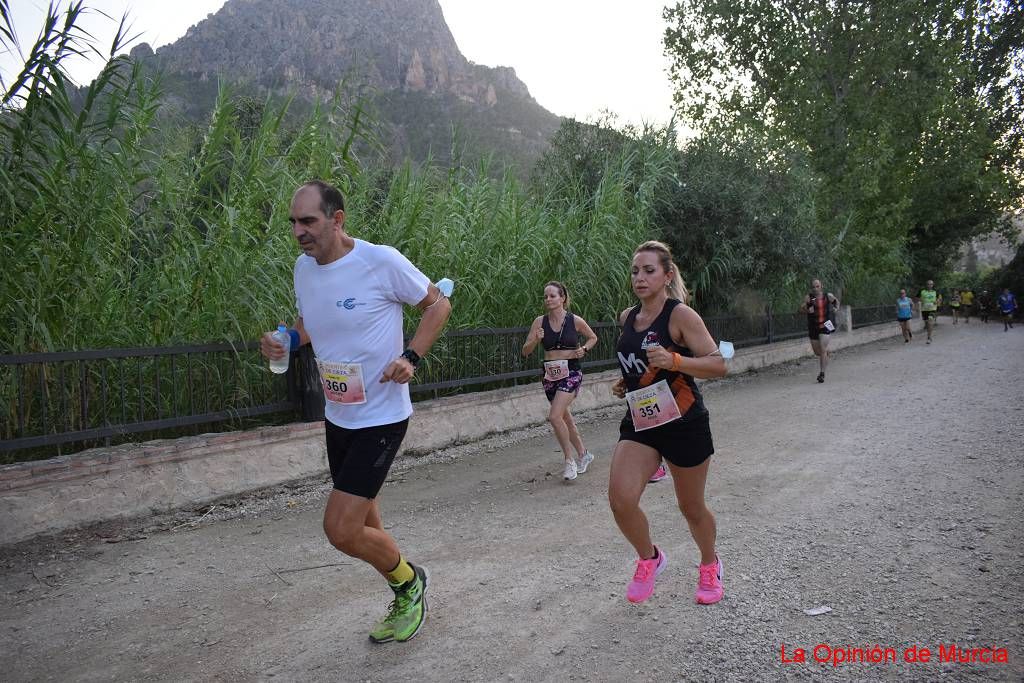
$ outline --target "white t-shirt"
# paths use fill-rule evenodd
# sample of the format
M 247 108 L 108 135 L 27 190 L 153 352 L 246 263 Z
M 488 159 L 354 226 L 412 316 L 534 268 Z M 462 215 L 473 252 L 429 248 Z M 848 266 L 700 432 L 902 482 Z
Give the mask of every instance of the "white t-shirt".
M 379 382 L 385 368 L 403 352 L 403 304 L 416 305 L 426 296 L 430 280 L 396 249 L 356 239 L 354 249 L 340 259 L 326 265 L 319 265 L 313 257 L 303 254 L 298 257 L 294 271 L 294 285 L 298 313 L 309 336 L 316 356 L 320 361 L 362 364 L 366 403 L 354 405 L 326 401 L 325 417 L 334 425 L 354 429 L 389 424 L 407 419 L 413 412 L 407 383 Z

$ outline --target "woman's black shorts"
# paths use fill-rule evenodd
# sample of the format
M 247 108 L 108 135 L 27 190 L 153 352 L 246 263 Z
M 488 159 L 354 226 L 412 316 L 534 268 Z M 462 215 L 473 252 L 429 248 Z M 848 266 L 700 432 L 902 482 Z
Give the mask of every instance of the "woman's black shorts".
M 708 413 L 686 420 L 682 419 L 640 432 L 635 432 L 630 415 L 627 413 L 620 424 L 620 441 L 631 441 L 643 444 L 656 450 L 665 460 L 679 467 L 692 467 L 700 465 L 714 453 L 714 449 Z

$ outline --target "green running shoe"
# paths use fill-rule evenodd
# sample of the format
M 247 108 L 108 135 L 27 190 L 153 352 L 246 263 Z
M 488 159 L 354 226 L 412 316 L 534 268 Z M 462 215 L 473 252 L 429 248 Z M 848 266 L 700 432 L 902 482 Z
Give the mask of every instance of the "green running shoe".
M 388 614 L 371 630 L 369 638 L 376 643 L 382 643 L 394 640 L 401 642 L 408 641 L 419 632 L 425 620 L 427 609 L 425 594 L 429 581 L 429 571 L 424 567 L 412 565 L 416 575 L 414 579 L 402 587 L 394 588 L 395 598 L 390 605 Z
M 375 643 L 386 643 L 394 640 L 394 628 L 393 624 L 394 610 L 395 603 L 393 601 L 389 608 L 389 613 L 374 626 L 369 635 L 370 640 Z

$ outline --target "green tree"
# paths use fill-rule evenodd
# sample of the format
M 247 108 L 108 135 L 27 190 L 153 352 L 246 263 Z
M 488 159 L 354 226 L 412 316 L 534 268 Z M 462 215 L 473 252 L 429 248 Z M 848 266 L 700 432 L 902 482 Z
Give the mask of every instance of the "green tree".
M 881 3 L 849 0 L 683 0 L 667 10 L 666 50 L 672 55 L 677 105 L 690 126 L 741 139 L 760 127 L 790 143 L 806 147 L 812 169 L 822 180 L 817 203 L 821 230 L 833 244 L 847 280 L 899 276 L 910 253 L 918 270 L 938 268 L 948 262 L 962 242 L 997 225 L 1008 206 L 1021 198 L 1021 187 L 1006 160 L 1020 157 L 1020 142 L 1004 105 L 1020 98 L 1019 80 L 1008 79 L 1021 55 L 1020 37 L 1012 35 L 1013 20 L 1019 19 L 1019 5 L 1002 0 Z M 999 49 L 989 49 L 997 36 Z
M 974 79 L 967 85 L 984 99 L 990 112 L 989 125 L 995 138 L 1000 140 L 998 164 L 1012 169 L 1017 179 L 1024 178 L 1024 154 L 1019 153 L 1024 147 L 1024 0 L 984 0 L 979 2 L 977 30 L 967 35 L 964 58 L 970 60 Z
M 534 190 L 540 193 L 552 191 L 566 193 L 569 186 L 578 185 L 583 194 L 591 194 L 597 190 L 610 164 L 631 148 L 645 144 L 643 132 L 628 127 L 621 131 L 615 128 L 615 119 L 609 116 L 604 116 L 593 122 L 582 122 L 575 119 L 564 119 L 551 139 L 547 150 L 534 166 L 531 179 Z
M 778 149 L 775 142 L 766 138 L 728 139 L 710 133 L 679 148 L 674 127 L 637 129 L 629 126 L 616 130 L 613 119 L 605 118 L 591 124 L 565 120 L 535 170 L 534 187 L 556 202 L 582 197 L 593 203 L 606 178 L 620 172 L 629 191 L 645 198 L 635 205 L 648 229 L 648 238 L 661 239 L 671 246 L 689 286 L 702 310 L 719 312 L 754 309 L 781 302 L 812 275 L 831 276 L 828 247 L 815 229 L 814 193 L 817 184 L 800 149 Z
M 834 276 L 832 261 L 826 242 L 816 228 L 815 194 L 818 184 L 799 149 L 775 150 L 771 141 L 752 139 L 728 141 L 711 134 L 690 143 L 677 153 L 671 181 L 664 184 L 654 220 L 675 254 L 704 311 L 752 313 L 766 306 L 789 310 L 788 300 L 804 289 L 813 275 L 830 281 Z

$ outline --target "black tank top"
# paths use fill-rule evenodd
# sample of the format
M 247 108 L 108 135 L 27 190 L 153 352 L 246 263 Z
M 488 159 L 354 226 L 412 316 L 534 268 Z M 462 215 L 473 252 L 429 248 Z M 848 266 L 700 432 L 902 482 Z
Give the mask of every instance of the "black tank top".
M 808 297 L 807 312 L 809 324 L 815 325 L 819 328 L 823 328 L 826 320 L 830 321 L 835 325 L 835 318 L 834 307 L 832 304 L 832 297 L 829 293 L 824 293 L 818 298 L 811 292 Z
M 641 307 L 637 305 L 629 311 L 617 347 L 617 359 L 628 392 L 665 380 L 671 389 L 682 416 L 683 421 L 706 415 L 707 411 L 693 377 L 687 374 L 648 366 L 646 347 L 657 344 L 686 357 L 693 357 L 693 353 L 687 348 L 674 343 L 670 334 L 669 323 L 673 309 L 682 302 L 669 298 L 658 316 L 649 327 L 641 331 L 635 331 L 634 324 Z
M 551 328 L 547 314 L 542 316 L 542 328 L 544 332 L 543 347 L 545 351 L 558 350 L 570 350 L 577 349 L 579 345 L 578 335 L 575 326 L 573 313 L 566 312 L 561 330 L 556 332 Z M 570 359 L 568 366 L 570 370 L 581 370 L 579 359 Z

